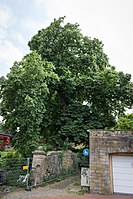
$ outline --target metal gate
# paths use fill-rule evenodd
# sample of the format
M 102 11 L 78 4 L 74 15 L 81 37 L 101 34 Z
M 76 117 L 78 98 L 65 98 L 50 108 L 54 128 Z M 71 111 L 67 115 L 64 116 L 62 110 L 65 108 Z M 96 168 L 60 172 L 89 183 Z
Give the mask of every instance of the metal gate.
M 30 172 L 32 164 L 32 158 L 0 158 L 0 185 L 11 186 L 20 187 L 24 187 L 28 188 L 28 187 L 30 184 Z

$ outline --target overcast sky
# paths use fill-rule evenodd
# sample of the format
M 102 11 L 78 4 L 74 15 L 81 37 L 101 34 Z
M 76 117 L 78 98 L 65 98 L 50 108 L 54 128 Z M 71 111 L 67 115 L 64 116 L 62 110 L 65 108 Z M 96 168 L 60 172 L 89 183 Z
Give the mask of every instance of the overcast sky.
M 25 54 L 29 52 L 27 44 L 31 37 L 39 31 L 37 30 L 47 27 L 53 20 L 55 18 L 61 17 L 65 15 L 68 22 L 73 23 L 79 23 L 81 29 L 83 34 L 88 36 L 92 38 L 97 38 L 103 42 L 104 46 L 104 51 L 108 56 L 111 64 L 115 66 L 117 71 L 121 71 L 132 74 L 133 78 L 133 0 L 0 0 L 0 76 L 7 74 L 15 61 L 19 61 Z

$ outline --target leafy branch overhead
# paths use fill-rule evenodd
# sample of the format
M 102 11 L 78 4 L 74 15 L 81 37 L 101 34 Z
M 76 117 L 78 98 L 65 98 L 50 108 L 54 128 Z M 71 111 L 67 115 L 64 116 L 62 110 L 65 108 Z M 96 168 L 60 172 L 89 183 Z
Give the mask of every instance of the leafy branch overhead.
M 116 129 L 131 130 L 133 130 L 133 113 L 125 115 L 119 117 L 119 118 L 115 127 L 113 128 Z
M 15 146 L 21 150 L 25 150 L 25 145 L 27 150 L 32 151 L 36 146 L 41 137 L 44 142 L 52 144 L 57 148 L 63 147 L 64 143 L 73 143 L 78 144 L 87 142 L 87 129 L 96 128 L 109 128 L 114 126 L 116 122 L 116 116 L 124 112 L 125 108 L 131 108 L 133 104 L 133 84 L 131 81 L 131 75 L 116 71 L 114 67 L 109 64 L 108 57 L 103 51 L 103 43 L 97 39 L 92 39 L 82 34 L 78 24 L 64 23 L 64 17 L 53 22 L 46 28 L 39 31 L 31 40 L 28 44 L 32 53 L 25 56 L 21 62 L 16 62 L 12 68 L 5 81 L 1 81 L 1 96 L 2 100 L 1 105 L 1 113 L 4 118 L 6 126 L 13 132 L 15 132 L 14 140 Z

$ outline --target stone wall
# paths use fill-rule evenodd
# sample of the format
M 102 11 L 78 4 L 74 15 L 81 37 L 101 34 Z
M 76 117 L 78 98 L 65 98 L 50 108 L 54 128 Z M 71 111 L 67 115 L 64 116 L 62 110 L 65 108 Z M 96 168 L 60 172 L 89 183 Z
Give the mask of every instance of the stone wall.
M 77 166 L 78 168 L 78 160 L 77 155 L 69 151 L 61 152 L 63 151 L 53 151 L 46 154 L 45 152 L 37 150 L 33 152 L 33 160 L 32 164 L 33 182 L 34 186 L 40 185 L 44 183 L 45 183 L 45 178 L 56 175 L 58 175 L 63 171 L 65 171 L 69 169 L 76 169 Z
M 113 154 L 133 154 L 133 131 L 114 131 L 92 130 L 94 131 L 90 131 L 90 191 L 93 193 L 108 194 L 112 194 L 112 181 L 111 162 L 111 158 Z

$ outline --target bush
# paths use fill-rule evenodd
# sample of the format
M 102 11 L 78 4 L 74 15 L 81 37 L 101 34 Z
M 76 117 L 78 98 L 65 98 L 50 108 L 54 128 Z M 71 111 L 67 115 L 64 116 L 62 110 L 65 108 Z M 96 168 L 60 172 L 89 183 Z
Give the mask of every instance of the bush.
M 89 167 L 89 156 L 85 156 L 81 153 L 78 154 L 79 160 L 79 164 L 80 168 L 83 167 Z

